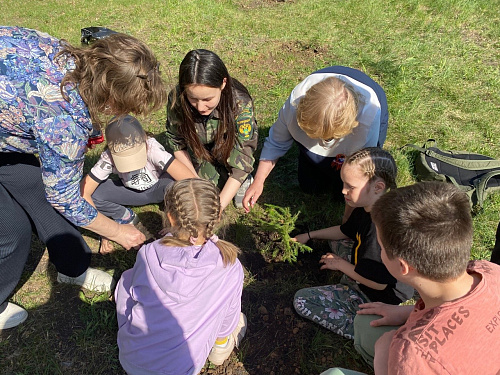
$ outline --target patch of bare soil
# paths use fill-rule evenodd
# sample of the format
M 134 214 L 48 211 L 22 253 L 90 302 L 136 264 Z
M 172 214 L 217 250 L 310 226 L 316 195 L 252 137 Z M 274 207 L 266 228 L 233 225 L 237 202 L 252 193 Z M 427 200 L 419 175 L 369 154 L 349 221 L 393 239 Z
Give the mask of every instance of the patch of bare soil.
M 242 297 L 242 309 L 248 320 L 248 329 L 239 351 L 235 351 L 225 363 L 217 368 L 206 368 L 207 373 L 220 374 L 267 374 L 271 375 L 288 374 L 305 374 L 318 375 L 323 371 L 331 367 L 344 367 L 370 373 L 369 369 L 355 352 L 351 342 L 299 316 L 293 309 L 293 298 L 296 291 L 301 288 L 328 284 L 339 280 L 340 275 L 319 271 L 318 262 L 320 255 L 329 250 L 327 244 L 323 242 L 313 244 L 315 253 L 299 254 L 299 261 L 293 264 L 280 262 L 261 253 L 260 249 L 270 242 L 280 243 L 272 234 L 259 231 L 252 227 L 235 225 L 226 230 L 225 238 L 239 244 L 242 250 L 240 260 L 246 271 L 245 285 Z
M 246 253 L 240 258 L 254 281 L 244 289 L 242 300 L 242 308 L 248 319 L 248 330 L 239 352 L 234 353 L 221 367 L 205 369 L 206 373 L 219 374 L 267 374 L 271 375 L 288 374 L 312 374 L 317 375 L 328 368 L 342 366 L 371 373 L 356 355 L 349 357 L 348 351 L 354 353 L 351 342 L 332 333 L 296 314 L 292 304 L 294 292 L 301 287 L 312 286 L 301 284 L 304 279 L 303 269 L 311 267 L 317 268 L 316 256 L 307 255 L 296 265 L 277 263 L 268 263 L 257 253 Z M 328 283 L 327 276 L 323 275 L 318 282 Z
M 334 58 L 327 45 L 317 45 L 313 43 L 305 43 L 301 41 L 285 42 L 278 40 L 261 40 L 260 42 L 267 45 L 265 51 L 261 52 L 259 48 L 255 48 L 255 54 L 249 58 L 244 66 L 240 66 L 241 73 L 237 76 L 248 85 L 263 78 L 260 73 L 265 65 L 266 76 L 265 79 L 269 87 L 278 85 L 283 78 L 282 74 L 284 67 L 291 72 L 287 73 L 288 77 L 297 77 L 297 83 L 306 77 L 294 72 L 296 67 L 310 66 L 311 73 L 315 68 L 315 66 L 329 66 Z M 260 70 L 256 69 L 260 66 Z
M 224 234 L 224 238 L 238 244 L 242 250 L 240 259 L 246 271 L 245 284 L 242 299 L 242 309 L 248 319 L 248 329 L 239 349 L 234 351 L 224 364 L 216 367 L 207 362 L 202 374 L 256 375 L 303 374 L 317 375 L 328 368 L 339 366 L 371 373 L 353 349 L 352 342 L 334 334 L 296 314 L 292 304 L 294 293 L 300 288 L 331 283 L 331 275 L 318 271 L 318 260 L 325 248 L 313 244 L 317 250 L 313 253 L 300 255 L 297 264 L 276 262 L 261 255 L 259 248 L 269 239 L 262 233 L 253 236 L 248 226 L 230 224 Z M 0 332 L 0 373 L 5 375 L 24 374 L 124 374 L 119 364 L 116 342 L 116 321 L 113 302 L 106 298 L 97 303 L 90 301 L 83 302 L 77 287 L 56 284 L 54 266 L 48 266 L 42 251 L 28 262 L 25 282 L 13 298 L 28 306 L 30 298 L 46 298 L 46 302 L 29 311 L 29 319 L 17 328 Z M 119 256 L 115 254 L 103 256 L 96 254 L 93 260 L 93 266 L 115 267 L 119 272 L 131 267 L 135 259 L 135 251 L 130 251 Z M 156 217 L 154 227 L 147 226 L 148 231 L 156 233 Z M 143 223 L 149 224 L 144 216 Z

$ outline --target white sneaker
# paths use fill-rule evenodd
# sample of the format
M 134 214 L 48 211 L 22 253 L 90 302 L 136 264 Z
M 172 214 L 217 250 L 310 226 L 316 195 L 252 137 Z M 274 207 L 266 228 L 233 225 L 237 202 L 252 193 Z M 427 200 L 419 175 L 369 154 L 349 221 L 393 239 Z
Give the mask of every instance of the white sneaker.
M 237 208 L 243 208 L 243 199 L 247 190 L 253 182 L 254 181 L 253 177 L 250 173 L 245 181 L 242 184 L 238 190 L 234 198 L 234 203 Z
M 228 341 L 226 347 L 221 347 L 214 345 L 208 357 L 208 360 L 215 365 L 222 365 L 226 359 L 230 356 L 235 346 L 238 347 L 241 341 L 245 335 L 247 327 L 247 321 L 246 316 L 241 312 L 239 322 L 237 326 L 233 332 L 228 336 Z
M 100 270 L 89 267 L 83 274 L 77 277 L 71 277 L 58 273 L 57 280 L 59 283 L 63 283 L 79 285 L 91 291 L 100 292 L 106 292 L 111 291 L 114 287 L 116 283 L 112 276 L 105 272 Z
M 0 310 L 4 309 L 0 314 L 0 330 L 7 329 L 15 327 L 23 322 L 27 319 L 28 315 L 27 311 L 21 307 L 13 303 L 8 302 L 4 302 L 4 303 L 0 305 Z
M 244 313 L 240 312 L 240 319 L 238 324 L 236 328 L 232 333 L 231 336 L 234 338 L 236 347 L 239 348 L 239 346 L 246 333 L 247 327 L 247 319 Z

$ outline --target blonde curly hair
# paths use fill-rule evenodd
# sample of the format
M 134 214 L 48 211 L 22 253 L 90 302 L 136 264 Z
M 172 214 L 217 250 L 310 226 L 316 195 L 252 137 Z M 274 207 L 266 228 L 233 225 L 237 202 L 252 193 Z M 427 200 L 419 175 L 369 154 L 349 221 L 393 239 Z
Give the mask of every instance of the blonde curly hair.
M 102 115 L 107 113 L 110 106 L 113 115 L 118 116 L 130 113 L 138 115 L 146 115 L 163 107 L 166 101 L 167 93 L 159 71 L 159 63 L 150 48 L 139 40 L 129 35 L 117 33 L 96 41 L 88 47 L 75 47 L 62 40 L 62 49 L 56 56 L 58 63 L 63 66 L 70 59 L 74 60 L 75 68 L 67 72 L 62 81 L 60 87 L 63 97 L 67 99 L 66 90 L 76 89 L 86 104 L 93 124 L 99 126 L 103 124 Z

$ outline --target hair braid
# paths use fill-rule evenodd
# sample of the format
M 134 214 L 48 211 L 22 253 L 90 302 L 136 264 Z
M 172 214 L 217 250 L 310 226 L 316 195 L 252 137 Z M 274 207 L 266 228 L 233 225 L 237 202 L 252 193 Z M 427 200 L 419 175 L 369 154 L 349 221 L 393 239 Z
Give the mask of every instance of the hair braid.
M 174 182 L 165 194 L 165 213 L 172 219 L 171 226 L 172 237 L 164 237 L 161 244 L 177 246 L 191 246 L 190 237 L 199 238 L 200 236 L 207 240 L 214 234 L 215 227 L 218 223 L 220 218 L 220 201 L 218 189 L 212 182 L 201 179 L 188 179 Z M 220 240 L 215 244 L 220 250 L 224 265 L 235 263 L 239 250 L 237 247 L 225 241 Z
M 220 214 L 220 204 L 217 208 L 213 206 L 213 209 L 211 213 L 211 217 L 209 221 L 206 226 L 206 237 L 209 238 L 214 234 L 214 229 L 218 221 L 218 218 Z
M 397 186 L 396 182 L 397 172 L 397 167 L 394 159 L 391 154 L 387 151 L 377 147 L 368 147 L 358 151 L 349 156 L 345 161 L 345 165 L 358 165 L 361 169 L 362 173 L 368 178 L 370 182 L 378 178 L 382 179 L 386 185 L 386 189 L 395 189 Z
M 188 186 L 188 189 L 175 191 L 175 206 L 178 213 L 177 221 L 179 224 L 179 233 L 183 238 L 181 239 L 189 240 L 189 237 L 197 238 L 199 234 L 198 222 L 199 216 L 199 211 L 196 203 L 196 199 L 190 199 L 194 194 L 192 186 Z

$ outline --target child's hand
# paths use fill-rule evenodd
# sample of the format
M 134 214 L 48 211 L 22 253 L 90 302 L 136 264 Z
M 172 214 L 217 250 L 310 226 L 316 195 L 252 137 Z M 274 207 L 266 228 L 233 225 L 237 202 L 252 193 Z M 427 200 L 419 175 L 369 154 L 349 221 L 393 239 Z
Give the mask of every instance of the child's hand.
M 326 269 L 334 270 L 338 270 L 342 271 L 343 267 L 346 263 L 349 264 L 347 261 L 337 255 L 336 255 L 332 253 L 328 253 L 324 255 L 323 255 L 318 263 L 323 264 L 320 268 L 321 270 Z
M 99 253 L 103 254 L 107 254 L 113 252 L 114 248 L 112 241 L 104 237 L 102 237 L 100 243 Z
M 166 227 L 162 229 L 158 232 L 158 237 L 163 237 L 171 231 L 171 228 L 170 227 Z
M 370 322 L 370 325 L 374 327 L 390 325 L 388 326 L 399 326 L 404 324 L 415 306 L 409 305 L 402 305 L 404 306 L 386 304 L 381 302 L 370 302 L 370 303 L 359 304 L 360 309 L 356 314 L 365 315 L 379 315 L 380 319 L 376 319 Z
M 304 234 L 300 234 L 291 239 L 293 241 L 294 241 L 298 242 L 302 244 L 306 244 L 309 240 L 310 239 L 308 233 L 302 233 Z

